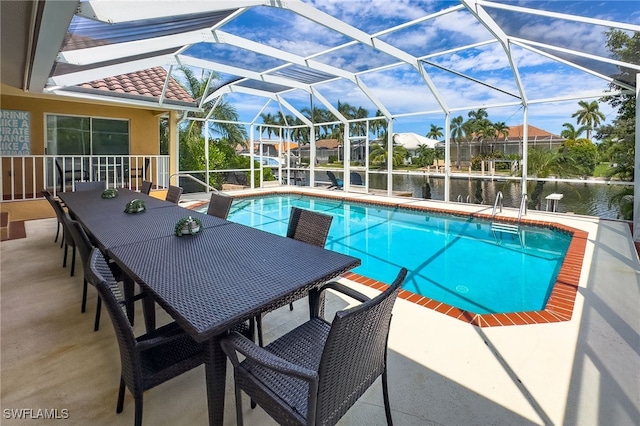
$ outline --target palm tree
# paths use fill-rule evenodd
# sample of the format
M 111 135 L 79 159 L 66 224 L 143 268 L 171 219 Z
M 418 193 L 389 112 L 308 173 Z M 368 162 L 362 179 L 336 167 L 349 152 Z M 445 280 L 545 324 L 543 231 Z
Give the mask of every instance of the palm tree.
M 430 130 L 426 135 L 427 138 L 436 139 L 436 140 L 444 135 L 443 134 L 442 132 L 443 128 L 436 125 L 435 124 L 431 124 L 430 126 Z
M 465 132 L 463 126 L 464 120 L 462 116 L 458 116 L 451 119 L 450 127 L 451 137 L 456 144 L 456 166 L 459 170 L 461 166 L 460 157 L 460 142 Z
M 302 108 L 301 111 L 312 123 L 325 123 L 331 120 L 328 117 L 328 111 L 314 106 L 312 109 L 306 108 Z M 318 130 L 317 138 L 320 139 L 327 137 L 328 131 L 327 126 L 321 126 Z
M 376 137 L 381 138 L 382 134 L 387 132 L 387 126 L 388 128 L 387 121 L 383 118 L 372 121 L 371 124 L 370 129 Z M 383 115 L 381 111 L 377 110 L 374 117 L 382 117 Z
M 561 136 L 566 139 L 571 140 L 577 140 L 584 131 L 588 130 L 588 126 L 582 126 L 577 129 L 570 123 L 564 123 L 563 126 L 565 129 L 561 131 Z
M 337 109 L 347 120 L 355 118 L 357 109 L 348 103 L 343 103 L 338 100 Z M 340 123 L 333 127 L 330 136 L 331 138 L 340 140 L 341 142 L 344 138 L 344 124 Z
M 534 148 L 529 151 L 527 163 L 529 175 L 544 179 L 550 176 L 563 177 L 576 176 L 580 172 L 571 157 L 565 156 L 557 150 L 550 151 Z M 529 203 L 529 207 L 540 209 L 541 205 L 540 195 L 541 195 L 546 181 L 538 180 L 532 193 Z
M 232 124 L 230 122 L 238 121 L 239 117 L 237 111 L 234 106 L 225 101 L 221 101 L 210 114 L 210 118 L 216 120 L 225 121 L 222 123 L 213 123 L 211 128 L 221 134 L 228 144 L 234 147 L 238 144 L 245 146 L 246 144 L 247 135 L 244 126 Z M 186 91 L 195 99 L 200 99 L 217 89 L 216 84 L 207 89 L 207 82 L 210 80 L 218 83 L 217 87 L 226 83 L 218 81 L 220 77 L 216 72 L 203 73 L 201 79 L 197 78 L 191 68 L 183 66 L 178 69 L 184 74 L 185 80 L 182 84 Z M 190 120 L 186 131 L 185 140 L 196 140 L 202 137 L 204 122 L 200 121 Z M 194 113 L 193 116 L 197 118 L 205 118 L 209 113 L 215 102 L 216 101 L 212 100 L 203 105 L 203 111 Z
M 486 119 L 476 124 L 475 132 L 480 142 L 480 150 L 482 154 L 486 154 L 485 143 L 486 141 L 495 139 L 496 134 L 496 130 L 493 125 L 489 120 Z
M 272 134 L 274 133 L 274 128 L 270 126 L 276 124 L 276 122 L 277 118 L 270 113 L 264 114 L 266 113 L 263 113 L 259 116 L 262 118 L 263 122 L 266 126 L 262 127 L 262 133 L 266 132 L 267 134 L 267 139 L 271 139 Z
M 371 148 L 370 157 L 369 156 L 371 164 L 379 164 L 388 169 L 388 160 L 387 162 L 388 155 L 388 138 L 384 138 L 382 143 L 378 143 L 372 144 Z M 393 149 L 392 160 L 392 164 L 395 166 L 402 164 L 404 159 L 406 155 L 407 150 L 403 146 L 394 144 Z
M 362 136 L 366 136 L 366 121 L 359 121 L 352 124 L 350 130 L 352 135 Z M 355 111 L 354 116 L 351 118 L 358 119 L 362 119 L 367 118 L 369 114 L 367 110 L 362 107 L 358 107 Z
M 572 115 L 572 118 L 577 118 L 577 124 L 582 124 L 587 126 L 587 139 L 591 139 L 591 131 L 607 118 L 605 116 L 599 109 L 598 102 L 596 101 L 589 102 L 585 101 L 579 101 L 578 103 L 581 108 Z
M 469 119 L 467 121 L 464 125 L 466 128 L 469 135 L 475 134 L 480 142 L 480 154 L 484 154 L 484 141 L 486 134 L 483 133 L 491 123 L 488 119 L 488 114 L 485 108 L 480 108 L 477 110 L 473 110 L 468 112 Z
M 497 122 L 492 124 L 495 130 L 497 136 L 502 135 L 506 141 L 507 136 L 508 138 L 510 128 L 506 124 L 505 122 Z

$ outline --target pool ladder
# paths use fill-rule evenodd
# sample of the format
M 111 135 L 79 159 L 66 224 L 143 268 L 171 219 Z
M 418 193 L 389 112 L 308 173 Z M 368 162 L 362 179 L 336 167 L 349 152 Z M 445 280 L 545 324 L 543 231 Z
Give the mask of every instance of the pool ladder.
M 499 213 L 502 213 L 503 205 L 503 195 L 501 191 L 497 192 L 492 213 L 491 231 L 494 235 L 494 237 L 498 242 L 498 233 L 505 233 L 514 235 L 518 235 L 518 239 L 522 247 L 524 245 L 523 236 L 520 230 L 520 224 L 522 216 L 527 213 L 527 202 L 528 198 L 526 193 L 522 195 L 520 206 L 519 208 L 517 222 L 515 223 L 496 222 L 495 219 L 499 208 Z

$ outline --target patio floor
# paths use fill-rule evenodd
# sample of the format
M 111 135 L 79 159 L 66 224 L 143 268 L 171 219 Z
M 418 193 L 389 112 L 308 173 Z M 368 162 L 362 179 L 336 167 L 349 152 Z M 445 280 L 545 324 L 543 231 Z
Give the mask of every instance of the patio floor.
M 399 425 L 450 425 L 471 424 L 640 425 L 640 266 L 627 224 L 569 215 L 540 215 L 543 220 L 556 220 L 590 233 L 572 320 L 550 324 L 479 328 L 401 299 L 396 302 L 389 344 L 389 383 L 394 422 Z M 0 283 L 1 393 L 2 425 L 33 424 L 33 420 L 14 420 L 11 415 L 30 408 L 35 416 L 38 409 L 69 410 L 65 424 L 131 424 L 133 420 L 133 400 L 127 395 L 123 414 L 115 414 L 119 372 L 119 356 L 114 333 L 105 311 L 99 332 L 92 331 L 96 292 L 90 289 L 87 313 L 80 314 L 82 275 L 79 259 L 76 276 L 69 278 L 69 268 L 62 269 L 62 250 L 54 242 L 56 219 L 27 220 L 25 238 L 0 243 L 1 267 Z M 145 393 L 144 423 L 158 425 L 190 425 L 208 422 L 203 366 Z M 372 425 L 385 424 L 379 380 L 341 420 L 342 425 Z M 303 321 L 307 314 L 306 301 L 298 301 L 293 312 L 286 307 L 265 316 L 264 327 L 267 342 Z M 245 397 L 245 422 L 249 425 L 275 424 L 260 408 L 251 410 Z M 235 424 L 235 410 L 229 366 L 224 423 Z M 336 296 L 327 299 L 328 312 L 345 307 L 346 301 Z M 348 283 L 364 293 L 375 294 L 376 290 L 354 283 Z M 159 321 L 170 319 L 158 308 Z M 136 329 L 143 325 L 137 320 Z

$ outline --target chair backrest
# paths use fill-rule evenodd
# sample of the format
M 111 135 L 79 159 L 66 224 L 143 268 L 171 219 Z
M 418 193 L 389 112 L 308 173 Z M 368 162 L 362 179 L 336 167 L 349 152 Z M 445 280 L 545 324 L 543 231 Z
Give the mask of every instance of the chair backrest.
M 88 261 L 85 265 L 85 276 L 88 282 L 96 288 L 100 297 L 108 312 L 113 324 L 119 347 L 121 362 L 122 376 L 132 393 L 143 391 L 143 383 L 140 360 L 137 355 L 135 335 L 127 317 L 122 295 L 118 285 L 114 280 L 107 280 L 108 275 L 108 263 L 100 251 L 94 248 L 90 253 Z
M 105 190 L 106 188 L 106 181 L 94 181 L 86 182 L 78 181 L 74 183 L 75 191 L 80 191 L 101 190 Z
M 90 240 L 81 224 L 77 221 L 70 218 L 67 213 L 65 213 L 66 217 L 67 228 L 69 232 L 75 243 L 75 245 L 79 251 L 83 265 L 87 264 L 93 245 Z
M 77 247 L 77 242 L 74 236 L 71 223 L 75 221 L 70 217 L 69 213 L 63 210 L 61 205 L 58 206 L 62 212 L 61 217 L 61 222 L 63 226 L 64 232 L 64 238 L 66 246 Z
M 339 188 L 343 186 L 342 183 L 335 175 L 332 171 L 327 171 L 326 173 L 330 180 L 332 184 L 332 186 L 335 186 Z
M 327 239 L 333 216 L 295 207 L 292 207 L 290 215 L 287 233 L 287 237 L 302 241 L 320 247 L 324 247 Z
M 408 270 L 402 268 L 391 286 L 379 295 L 360 305 L 336 313 L 322 355 L 319 368 L 319 379 L 316 410 L 316 424 L 335 424 L 385 370 L 387 355 L 387 343 L 393 306 Z
M 53 197 L 49 191 L 45 190 L 42 191 L 44 198 L 49 202 L 53 209 L 59 222 L 62 222 L 62 215 L 64 214 L 64 210 L 59 202 L 55 199 Z
M 179 202 L 183 189 L 182 187 L 181 187 L 170 185 L 168 189 L 167 194 L 165 200 L 168 201 L 172 202 L 177 204 Z
M 149 194 L 153 184 L 149 181 L 143 180 L 140 192 L 144 194 Z
M 351 184 L 356 185 L 362 185 L 363 183 L 362 178 L 360 174 L 356 172 L 351 172 L 350 175 Z
M 225 219 L 227 218 L 233 201 L 232 197 L 227 196 L 214 192 L 211 196 L 210 202 L 208 207 L 207 214 L 217 217 Z

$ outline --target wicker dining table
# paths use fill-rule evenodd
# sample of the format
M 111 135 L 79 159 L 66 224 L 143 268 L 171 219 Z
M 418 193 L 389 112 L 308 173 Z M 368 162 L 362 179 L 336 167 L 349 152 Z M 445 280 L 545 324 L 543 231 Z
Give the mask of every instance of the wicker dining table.
M 164 235 L 151 227 L 135 228 L 130 221 L 134 216 L 164 218 L 165 222 L 147 220 L 157 226 L 168 226 L 173 209 L 179 208 L 187 215 L 201 215 L 183 208 L 159 205 L 116 221 L 107 220 L 106 209 L 110 209 L 117 218 L 119 207 L 89 193 L 96 191 L 86 191 L 88 195 L 60 196 L 96 239 L 108 255 L 150 295 L 183 329 L 204 346 L 209 420 L 210 424 L 223 424 L 226 371 L 226 359 L 218 341 L 234 326 L 252 318 L 261 313 L 284 305 L 316 290 L 319 285 L 340 275 L 359 265 L 359 259 L 222 219 L 205 216 L 202 230 L 196 234 L 178 237 L 169 232 Z M 81 213 L 74 210 L 77 203 L 82 203 Z M 101 207 L 87 207 L 87 202 Z

